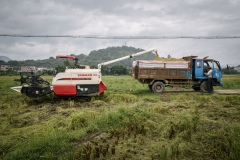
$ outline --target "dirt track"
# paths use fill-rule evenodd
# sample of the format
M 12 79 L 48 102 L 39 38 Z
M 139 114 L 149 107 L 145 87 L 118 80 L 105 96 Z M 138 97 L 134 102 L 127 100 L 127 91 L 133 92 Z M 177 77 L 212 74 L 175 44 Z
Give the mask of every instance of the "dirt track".
M 236 94 L 240 94 L 240 90 L 214 90 L 214 93 L 219 94 L 224 94 L 229 95 Z M 165 91 L 165 93 L 180 92 L 197 92 L 193 90 L 172 90 L 170 91 Z
M 240 94 L 240 90 L 216 90 L 213 92 L 220 94 Z

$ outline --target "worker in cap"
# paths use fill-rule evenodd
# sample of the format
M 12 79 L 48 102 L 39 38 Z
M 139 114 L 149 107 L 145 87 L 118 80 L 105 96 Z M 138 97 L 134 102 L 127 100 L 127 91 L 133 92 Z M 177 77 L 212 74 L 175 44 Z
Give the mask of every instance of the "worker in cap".
M 208 69 L 208 72 L 204 75 L 208 77 L 207 82 L 207 84 L 208 92 L 211 93 L 213 92 L 213 84 L 212 71 L 213 71 L 211 67 L 209 65 Z

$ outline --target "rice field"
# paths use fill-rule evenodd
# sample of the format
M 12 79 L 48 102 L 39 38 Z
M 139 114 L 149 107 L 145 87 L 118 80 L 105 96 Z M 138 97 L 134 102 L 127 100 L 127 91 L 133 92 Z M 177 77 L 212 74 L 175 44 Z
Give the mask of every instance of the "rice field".
M 240 95 L 228 95 L 210 94 L 198 92 L 184 92 L 189 89 L 183 89 L 183 92 L 168 92 L 161 94 L 154 94 L 149 90 L 147 85 L 143 85 L 134 80 L 129 76 L 104 76 L 103 80 L 108 89 L 103 95 L 93 98 L 89 101 L 80 98 L 70 99 L 61 99 L 55 100 L 53 93 L 37 99 L 31 99 L 9 89 L 10 87 L 20 85 L 12 80 L 19 77 L 4 76 L 0 78 L 0 102 L 0 159 L 6 160 L 19 159 L 71 159 L 75 160 L 94 159 L 161 159 L 165 160 L 172 159 L 233 159 L 231 160 L 240 159 Z M 216 87 L 213 89 L 240 89 L 240 75 L 223 76 L 224 88 Z M 45 78 L 51 82 L 52 77 L 46 76 Z

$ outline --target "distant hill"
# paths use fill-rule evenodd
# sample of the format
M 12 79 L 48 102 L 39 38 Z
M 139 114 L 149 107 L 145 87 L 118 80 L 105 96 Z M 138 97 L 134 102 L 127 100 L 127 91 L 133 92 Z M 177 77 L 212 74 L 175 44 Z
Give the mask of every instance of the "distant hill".
M 0 60 L 7 62 L 11 60 L 11 59 L 5 56 L 0 56 Z
M 143 49 L 131 47 L 125 46 L 121 46 L 123 47 L 109 47 L 105 49 L 101 49 L 96 51 L 91 51 L 89 55 L 87 56 L 83 62 L 87 64 L 88 65 L 92 65 L 97 66 L 97 64 L 104 62 L 105 62 L 119 58 L 133 54 L 139 52 L 143 51 Z M 132 63 L 132 61 L 137 60 L 153 60 L 155 57 L 155 55 L 150 53 L 147 53 L 133 58 L 124 60 L 110 65 L 108 66 L 122 65 L 126 67 L 131 67 Z
M 115 59 L 129 55 L 142 51 L 143 51 L 143 49 L 125 46 L 120 46 L 122 47 L 109 47 L 105 49 L 101 49 L 92 51 L 87 55 L 82 54 L 78 55 L 72 55 L 79 59 L 78 62 L 83 65 L 88 65 L 97 67 L 97 64 Z M 7 64 L 15 68 L 23 66 L 34 66 L 39 67 L 54 68 L 58 66 L 58 65 L 62 65 L 66 59 L 56 59 L 52 57 L 48 58 L 50 59 L 38 60 L 33 60 L 17 61 L 8 59 L 8 62 L 4 61 L 6 62 L 3 64 Z M 132 64 L 132 61 L 137 60 L 153 60 L 155 57 L 155 55 L 151 53 L 147 53 L 133 58 L 124 60 L 117 63 L 114 63 L 108 66 L 122 65 L 128 68 L 130 68 Z M 73 64 L 75 62 L 73 61 L 68 59 L 69 63 Z M 0 66 L 2 62 L 0 60 Z M 0 56 L 3 57 L 5 56 Z

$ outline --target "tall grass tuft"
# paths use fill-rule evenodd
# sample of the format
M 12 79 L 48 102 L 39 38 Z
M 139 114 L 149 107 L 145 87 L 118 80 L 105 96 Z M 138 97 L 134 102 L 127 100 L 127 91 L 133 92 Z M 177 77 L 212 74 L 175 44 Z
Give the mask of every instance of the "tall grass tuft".
M 11 154 L 6 155 L 5 159 L 46 159 L 51 158 L 56 159 L 56 155 L 57 157 L 65 152 L 67 152 L 71 151 L 72 145 L 67 142 L 69 138 L 65 133 L 55 133 L 55 134 L 44 136 L 45 135 L 39 136 L 34 136 L 28 139 L 27 142 L 20 143 L 16 144 L 14 148 L 15 148 L 11 153 Z

